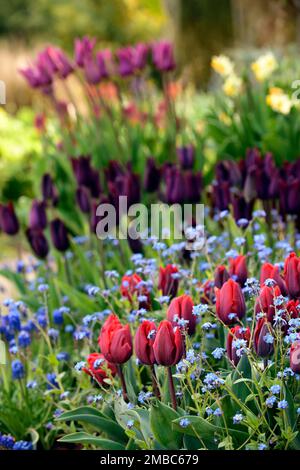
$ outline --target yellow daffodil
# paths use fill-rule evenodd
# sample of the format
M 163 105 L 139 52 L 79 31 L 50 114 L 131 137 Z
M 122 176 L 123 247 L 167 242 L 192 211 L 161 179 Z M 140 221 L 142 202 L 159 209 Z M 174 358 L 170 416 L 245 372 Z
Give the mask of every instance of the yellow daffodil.
M 284 91 L 280 88 L 276 87 L 272 87 L 271 89 L 270 87 L 269 93 L 266 97 L 266 101 L 267 105 L 271 107 L 272 109 L 273 110 L 282 114 L 287 115 L 289 114 L 293 103 L 292 102 L 288 95 L 284 93 Z
M 223 85 L 223 90 L 226 95 L 230 97 L 232 97 L 236 96 L 240 93 L 242 86 L 242 79 L 234 74 L 230 74 L 226 79 Z
M 228 57 L 224 55 L 221 55 L 217 56 L 213 56 L 211 61 L 211 65 L 214 70 L 219 74 L 222 76 L 226 77 L 230 75 L 233 71 L 234 67 L 234 65 Z
M 251 68 L 255 76 L 258 81 L 263 81 L 269 77 L 278 66 L 278 64 L 274 55 L 270 52 L 259 57 L 256 61 L 251 64 Z

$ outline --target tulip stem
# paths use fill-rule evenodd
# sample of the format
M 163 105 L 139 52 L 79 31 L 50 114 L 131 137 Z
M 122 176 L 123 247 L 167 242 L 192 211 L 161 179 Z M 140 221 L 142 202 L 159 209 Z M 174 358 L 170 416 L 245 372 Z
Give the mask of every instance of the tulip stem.
M 168 375 L 169 389 L 171 397 L 172 402 L 172 406 L 174 410 L 177 410 L 177 403 L 175 389 L 172 375 L 172 371 L 171 367 L 168 367 L 167 369 Z
M 161 396 L 160 395 L 159 387 L 158 386 L 158 382 L 155 371 L 154 365 L 150 365 L 151 369 L 152 385 L 154 394 L 157 399 L 160 400 Z
M 120 364 L 118 364 L 117 367 L 119 377 L 121 382 L 123 397 L 124 401 L 128 401 L 127 389 L 125 379 L 122 368 L 122 365 Z

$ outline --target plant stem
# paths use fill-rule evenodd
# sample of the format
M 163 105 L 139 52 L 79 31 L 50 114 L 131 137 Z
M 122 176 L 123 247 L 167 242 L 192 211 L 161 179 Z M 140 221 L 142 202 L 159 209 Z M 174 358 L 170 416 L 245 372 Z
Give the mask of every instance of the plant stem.
M 155 371 L 154 365 L 152 365 L 150 366 L 151 370 L 152 384 L 154 394 L 156 397 L 156 398 L 160 400 L 161 396 L 160 395 L 159 387 L 158 386 L 158 382 Z
M 168 367 L 167 370 L 168 375 L 169 389 L 171 397 L 172 402 L 172 406 L 174 410 L 177 410 L 177 402 L 176 397 L 174 384 L 172 375 L 172 371 L 171 367 Z
M 128 402 L 128 398 L 126 385 L 125 378 L 123 373 L 122 366 L 121 364 L 118 364 L 117 367 L 119 377 L 121 382 L 123 397 L 124 401 Z

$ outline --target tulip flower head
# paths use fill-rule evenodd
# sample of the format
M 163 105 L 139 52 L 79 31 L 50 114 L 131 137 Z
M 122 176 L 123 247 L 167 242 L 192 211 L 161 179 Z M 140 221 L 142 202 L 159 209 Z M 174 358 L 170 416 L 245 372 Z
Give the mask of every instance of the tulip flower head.
M 111 314 L 107 319 L 102 327 L 98 340 L 98 342 L 101 352 L 104 356 L 107 361 L 114 364 L 122 364 L 128 361 L 132 354 L 132 339 L 130 329 L 128 324 L 124 326 L 120 322 L 119 318 L 115 314 Z
M 162 290 L 163 295 L 167 295 L 172 297 L 176 296 L 178 288 L 179 281 L 178 280 L 178 268 L 174 265 L 169 264 L 165 268 L 161 267 L 160 266 L 159 273 L 158 288 Z
M 248 345 L 250 340 L 251 332 L 249 327 L 244 328 L 238 325 L 232 328 L 231 328 L 228 334 L 226 346 L 227 353 L 228 357 L 233 364 L 237 366 L 242 354 L 243 354 L 244 350 Z
M 247 279 L 248 274 L 247 271 L 246 261 L 246 257 L 242 255 L 240 255 L 235 258 L 231 258 L 229 261 L 230 265 L 229 270 L 229 274 L 243 287 Z
M 257 355 L 264 358 L 270 356 L 273 352 L 274 348 L 273 344 L 274 340 L 271 325 L 264 316 L 257 321 L 257 323 L 254 332 L 254 348 Z
M 88 367 L 84 367 L 83 370 L 86 373 L 96 380 L 98 384 L 103 385 L 107 382 L 104 380 L 109 378 L 108 369 L 110 369 L 111 374 L 114 376 L 117 372 L 115 365 L 106 361 L 103 354 L 97 353 L 91 353 L 87 358 Z
M 179 326 L 181 320 L 188 323 L 186 325 L 187 330 L 190 335 L 194 334 L 196 326 L 196 317 L 193 313 L 193 309 L 194 305 L 192 300 L 189 295 L 184 294 L 184 295 L 174 298 L 171 302 L 167 312 L 167 319 L 175 326 Z
M 284 269 L 284 278 L 289 296 L 294 299 L 300 297 L 300 258 L 297 257 L 295 253 L 291 253 L 285 260 Z
M 228 272 L 225 266 L 221 265 L 218 265 L 215 271 L 214 282 L 215 287 L 219 288 L 220 289 L 223 285 L 229 278 L 230 277 Z
M 290 366 L 293 372 L 297 374 L 300 374 L 300 341 L 298 340 L 292 344 L 290 352 Z
M 244 297 L 241 288 L 239 284 L 231 279 L 230 279 L 224 283 L 221 289 L 215 288 L 216 296 L 216 311 L 217 315 L 222 322 L 227 325 L 234 323 L 237 319 L 241 319 L 245 315 L 246 309 Z
M 154 342 L 157 330 L 155 323 L 148 320 L 144 320 L 139 326 L 136 332 L 134 346 L 136 355 L 140 362 L 147 365 L 154 365 L 156 362 L 153 347 Z
M 276 297 L 280 296 L 281 294 L 279 287 L 277 286 L 274 288 L 268 286 L 264 286 L 256 300 L 255 305 L 255 313 L 257 314 L 261 312 L 265 313 L 268 321 L 272 323 L 275 313 L 275 301 Z
M 272 263 L 265 263 L 261 266 L 260 281 L 260 286 L 263 287 L 266 280 L 269 279 L 273 279 L 276 283 L 280 290 L 282 295 L 286 295 L 287 294 L 287 290 L 286 285 L 284 280 L 281 276 L 279 271 L 279 267 L 271 264 Z
M 154 354 L 157 364 L 162 365 L 168 367 L 175 365 L 179 362 L 183 354 L 184 349 L 182 335 L 178 327 L 173 328 L 171 322 L 167 320 L 163 320 L 160 324 L 157 331 L 154 342 L 153 346 Z

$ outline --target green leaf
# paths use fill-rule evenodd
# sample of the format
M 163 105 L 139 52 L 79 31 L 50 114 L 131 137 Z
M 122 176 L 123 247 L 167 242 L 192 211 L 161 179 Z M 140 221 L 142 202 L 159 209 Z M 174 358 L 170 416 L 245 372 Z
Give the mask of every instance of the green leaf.
M 74 410 L 66 412 L 57 418 L 57 421 L 77 421 L 87 423 L 91 425 L 96 428 L 99 432 L 103 432 L 109 437 L 120 442 L 126 442 L 127 440 L 126 436 L 123 429 L 115 422 L 109 419 L 103 415 L 100 411 L 90 407 L 81 407 Z
M 173 424 L 175 429 L 179 432 L 198 438 L 201 448 L 203 448 L 203 444 L 210 450 L 217 449 L 218 444 L 214 440 L 216 437 L 222 440 L 226 437 L 227 432 L 225 428 L 215 425 L 209 422 L 205 419 L 199 416 L 190 416 L 188 415 L 184 417 L 191 423 L 187 427 L 183 428 L 179 425 L 182 418 L 176 419 Z M 228 433 L 232 438 L 234 442 L 244 442 L 248 439 L 248 434 L 242 431 L 228 428 Z
M 174 410 L 168 406 L 158 401 L 157 405 L 151 407 L 150 412 L 150 424 L 152 432 L 155 438 L 164 448 L 173 450 L 177 450 L 182 448 L 182 435 L 177 431 L 172 429 L 172 423 L 175 419 L 179 418 L 179 414 Z
M 90 444 L 100 448 L 104 450 L 125 450 L 125 446 L 121 445 L 121 444 L 107 439 L 103 439 L 84 432 L 75 433 L 69 434 L 65 436 L 58 440 L 59 442 L 63 442 L 83 444 Z

